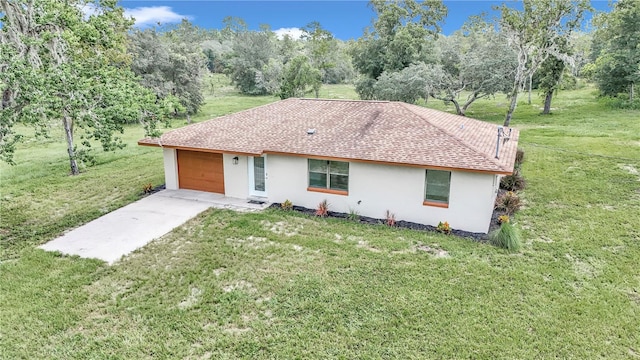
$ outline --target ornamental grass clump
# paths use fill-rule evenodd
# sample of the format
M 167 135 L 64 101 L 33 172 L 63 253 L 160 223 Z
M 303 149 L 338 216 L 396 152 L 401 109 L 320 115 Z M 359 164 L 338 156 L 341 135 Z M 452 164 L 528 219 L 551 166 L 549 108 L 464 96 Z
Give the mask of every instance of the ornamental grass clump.
M 495 230 L 489 234 L 489 238 L 491 243 L 495 246 L 503 248 L 511 252 L 517 252 L 521 247 L 521 237 L 519 232 L 517 228 L 510 222 L 503 222 L 499 229 Z

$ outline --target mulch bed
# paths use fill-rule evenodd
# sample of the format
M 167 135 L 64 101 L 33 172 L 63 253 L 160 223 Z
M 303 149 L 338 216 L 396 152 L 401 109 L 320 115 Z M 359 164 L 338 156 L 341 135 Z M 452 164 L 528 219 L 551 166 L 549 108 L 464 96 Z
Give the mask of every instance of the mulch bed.
M 382 225 L 386 223 L 385 219 L 374 218 L 363 216 L 358 216 L 358 221 L 349 219 L 349 214 L 345 213 L 328 211 L 328 217 L 337 218 L 372 225 Z M 395 222 L 395 227 L 404 228 L 414 230 L 423 231 L 440 232 L 433 226 L 401 220 Z M 450 234 L 464 238 L 468 238 L 474 241 L 483 242 L 488 242 L 488 235 L 483 233 L 475 233 L 456 229 L 452 229 Z M 498 217 L 506 213 L 494 209 L 491 220 L 489 232 L 499 228 Z M 311 209 L 299 206 L 293 206 L 293 210 L 311 216 L 315 216 L 315 209 Z M 140 194 L 146 196 L 165 189 L 165 184 L 161 184 L 153 188 L 148 192 Z M 281 209 L 281 203 L 272 203 L 269 208 Z M 500 190 L 498 196 L 505 190 Z
M 357 221 L 349 219 L 349 214 L 329 211 L 328 213 L 328 217 L 337 218 L 372 225 L 382 225 L 386 223 L 385 219 L 374 218 L 363 216 L 359 216 Z M 435 226 L 427 225 L 401 220 L 395 222 L 395 227 L 403 228 L 421 231 L 439 232 Z M 488 235 L 483 233 L 476 233 L 460 230 L 452 229 L 451 234 L 459 237 L 466 238 L 479 242 L 488 242 Z M 497 220 L 499 216 L 505 213 L 494 210 L 491 221 L 490 231 L 498 228 L 499 226 Z M 311 216 L 315 216 L 315 210 L 299 206 L 293 206 L 293 210 Z M 269 208 L 281 209 L 281 203 L 272 203 Z

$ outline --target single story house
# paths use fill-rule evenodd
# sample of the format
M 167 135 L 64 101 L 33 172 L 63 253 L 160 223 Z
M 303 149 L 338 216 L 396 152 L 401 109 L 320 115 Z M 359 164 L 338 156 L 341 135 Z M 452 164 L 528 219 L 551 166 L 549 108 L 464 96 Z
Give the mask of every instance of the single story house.
M 387 210 L 395 214 L 396 219 L 431 225 L 446 221 L 455 229 L 486 233 L 489 228 L 500 177 L 513 172 L 518 140 L 518 130 L 509 129 L 509 137 L 498 138 L 498 132 L 507 132 L 493 124 L 401 102 L 310 99 L 292 98 L 168 131 L 158 138 L 148 138 L 138 141 L 139 145 L 162 147 L 164 157 L 166 189 L 190 189 L 219 193 L 231 197 L 277 202 L 289 200 L 294 204 L 314 209 L 326 198 L 330 211 L 352 212 L 365 216 L 384 219 Z

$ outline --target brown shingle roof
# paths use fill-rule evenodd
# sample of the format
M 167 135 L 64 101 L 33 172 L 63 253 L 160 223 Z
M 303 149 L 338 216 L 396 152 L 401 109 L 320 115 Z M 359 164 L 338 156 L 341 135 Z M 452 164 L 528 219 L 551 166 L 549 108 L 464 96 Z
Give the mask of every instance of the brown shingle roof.
M 513 171 L 519 133 L 513 128 L 510 141 L 500 145 L 500 158 L 495 160 L 495 150 L 497 135 L 496 125 L 431 109 L 399 102 L 338 100 L 308 99 L 296 99 L 292 98 L 169 131 L 159 138 L 139 140 L 139 145 L 152 145 L 176 148 L 189 148 L 230 153 L 241 153 L 259 155 L 265 153 L 281 153 L 429 167 L 448 168 L 506 174 Z M 316 129 L 315 135 L 307 135 L 307 129 Z

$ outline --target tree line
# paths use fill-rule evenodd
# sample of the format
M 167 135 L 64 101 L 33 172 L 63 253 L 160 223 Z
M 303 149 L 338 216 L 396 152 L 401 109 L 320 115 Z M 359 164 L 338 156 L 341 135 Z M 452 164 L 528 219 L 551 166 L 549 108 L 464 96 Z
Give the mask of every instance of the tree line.
M 0 31 L 0 89 L 2 96 L 0 111 L 0 157 L 11 164 L 16 145 L 23 137 L 13 129 L 17 123 L 34 126 L 37 136 L 46 136 L 52 122 L 59 122 L 64 129 L 71 173 L 79 173 L 78 162 L 91 162 L 91 144 L 98 141 L 105 151 L 124 147 L 118 136 L 126 123 L 139 122 L 149 135 L 156 135 L 158 123 L 177 115 L 195 114 L 204 102 L 205 76 L 209 73 L 225 73 L 241 93 L 249 95 L 273 95 L 281 98 L 318 96 L 322 84 L 353 83 L 361 99 L 397 100 L 411 103 L 433 99 L 453 104 L 458 114 L 463 115 L 476 100 L 502 94 L 511 100 L 503 124 L 509 126 L 521 92 L 536 90 L 545 97 L 543 114 L 550 113 L 553 95 L 560 89 L 575 86 L 579 77 L 596 83 L 601 95 L 618 99 L 621 106 L 640 106 L 635 94 L 640 75 L 640 1 L 618 0 L 610 13 L 596 14 L 592 23 L 595 30 L 588 32 L 581 31 L 585 13 L 592 10 L 588 0 L 523 0 L 521 10 L 504 5 L 497 7 L 499 17 L 491 19 L 483 15 L 471 16 L 462 28 L 447 37 L 440 33 L 448 10 L 441 0 L 371 0 L 369 4 L 375 14 L 370 27 L 357 40 L 341 41 L 316 21 L 303 26 L 301 38 L 279 37 L 265 24 L 258 30 L 250 30 L 242 18 L 226 17 L 223 29 L 202 29 L 185 20 L 176 25 L 136 29 L 115 0 L 0 0 L 2 27 Z

